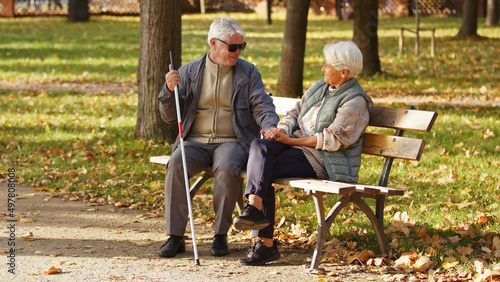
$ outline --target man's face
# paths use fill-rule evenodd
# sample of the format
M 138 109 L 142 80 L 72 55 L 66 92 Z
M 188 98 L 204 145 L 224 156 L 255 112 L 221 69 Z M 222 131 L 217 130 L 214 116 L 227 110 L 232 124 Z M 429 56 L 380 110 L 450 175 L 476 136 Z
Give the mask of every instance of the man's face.
M 227 66 L 234 66 L 236 63 L 238 58 L 241 53 L 241 49 L 238 48 L 235 52 L 229 52 L 229 46 L 218 40 L 213 37 L 210 41 L 212 47 L 211 48 L 210 58 L 214 63 Z M 235 32 L 228 40 L 224 40 L 221 38 L 219 38 L 228 44 L 242 44 L 244 40 L 243 41 L 243 36 L 239 35 Z

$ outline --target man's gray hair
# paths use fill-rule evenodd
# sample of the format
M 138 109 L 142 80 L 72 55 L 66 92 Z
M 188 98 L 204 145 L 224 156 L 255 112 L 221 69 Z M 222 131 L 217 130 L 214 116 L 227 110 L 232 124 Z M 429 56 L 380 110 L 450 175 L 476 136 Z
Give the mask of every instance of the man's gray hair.
M 333 42 L 328 44 L 324 46 L 323 52 L 326 62 L 340 71 L 340 70 L 349 69 L 349 78 L 354 77 L 359 74 L 362 70 L 363 66 L 363 56 L 359 48 L 354 42 L 350 41 L 341 41 L 339 42 Z
M 225 41 L 229 39 L 232 35 L 237 34 L 244 37 L 246 34 L 244 30 L 234 19 L 228 18 L 219 18 L 214 20 L 210 26 L 210 29 L 208 33 L 207 41 L 210 46 L 210 39 L 215 38 Z

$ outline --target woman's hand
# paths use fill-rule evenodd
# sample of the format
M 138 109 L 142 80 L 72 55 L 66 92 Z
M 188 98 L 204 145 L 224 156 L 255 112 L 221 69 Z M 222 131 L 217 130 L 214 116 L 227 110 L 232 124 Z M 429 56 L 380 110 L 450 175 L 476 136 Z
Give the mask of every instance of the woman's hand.
M 282 131 L 278 131 L 275 136 L 275 140 L 280 142 L 284 144 L 291 145 L 292 138 L 285 133 L 284 130 L 280 130 Z

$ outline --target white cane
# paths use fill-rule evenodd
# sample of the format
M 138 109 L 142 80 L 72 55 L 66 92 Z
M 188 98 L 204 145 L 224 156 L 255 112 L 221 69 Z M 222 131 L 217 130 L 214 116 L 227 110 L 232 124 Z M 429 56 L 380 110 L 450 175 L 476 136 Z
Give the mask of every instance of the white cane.
M 185 181 L 185 187 L 187 200 L 191 231 L 194 256 L 195 264 L 200 266 L 197 249 L 195 233 L 194 228 L 194 223 L 193 219 L 191 201 L 189 180 L 188 176 L 186 163 L 185 150 L 183 140 L 182 124 L 181 117 L 181 113 L 179 101 L 178 87 L 176 84 L 175 89 L 175 97 L 178 126 L 180 141 L 181 152 L 183 168 L 184 175 Z M 172 69 L 175 69 L 174 62 L 173 52 L 170 50 L 170 58 Z

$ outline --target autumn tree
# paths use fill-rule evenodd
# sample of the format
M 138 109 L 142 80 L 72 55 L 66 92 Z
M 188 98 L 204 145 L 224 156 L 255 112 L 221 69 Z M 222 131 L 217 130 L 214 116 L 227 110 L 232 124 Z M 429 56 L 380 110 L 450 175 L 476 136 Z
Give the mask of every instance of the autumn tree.
M 158 95 L 165 81 L 165 75 L 168 71 L 170 62 L 169 51 L 174 51 L 176 68 L 180 67 L 181 59 L 181 12 L 182 0 L 142 0 L 140 3 L 140 38 L 139 63 L 137 75 L 138 85 L 138 99 L 137 120 L 135 130 L 135 138 L 140 139 L 154 139 L 158 138 L 162 140 L 174 141 L 178 133 L 176 125 L 167 125 L 161 118 L 159 111 L 159 106 Z
M 363 55 L 363 68 L 362 73 L 373 74 L 381 72 L 381 66 L 378 51 L 378 0 L 354 0 L 354 18 L 353 37 L 353 41 L 360 49 Z
M 83 22 L 88 21 L 90 17 L 89 6 L 89 0 L 69 0 L 68 5 L 68 15 L 67 17 L 69 22 Z
M 284 97 L 297 97 L 302 95 L 303 89 L 302 81 L 303 77 L 304 60 L 306 39 L 308 13 L 310 0 L 287 0 L 287 8 L 280 66 L 278 83 L 277 88 L 277 96 Z
M 457 37 L 478 37 L 477 30 L 478 12 L 479 2 L 476 0 L 463 0 L 463 7 L 462 24 Z
M 499 21 L 500 7 L 500 0 L 487 0 L 487 5 L 486 25 L 487 26 L 494 26 L 498 25 Z

